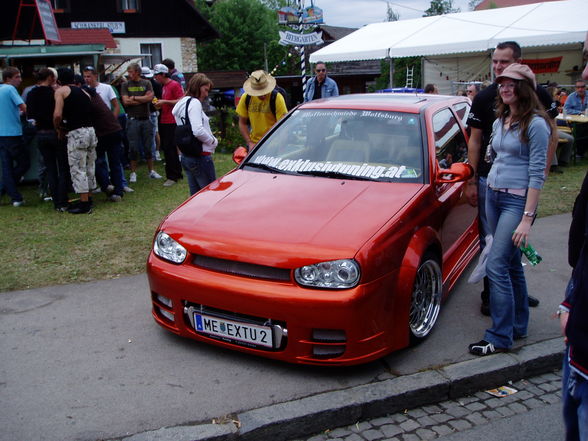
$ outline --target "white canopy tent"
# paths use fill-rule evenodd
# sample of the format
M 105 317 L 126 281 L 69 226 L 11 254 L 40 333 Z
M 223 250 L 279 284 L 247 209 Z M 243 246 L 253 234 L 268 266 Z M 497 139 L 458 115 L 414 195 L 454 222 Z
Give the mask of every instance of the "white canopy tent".
M 319 50 L 310 55 L 310 62 L 335 62 L 380 59 L 401 57 L 477 53 L 492 50 L 500 41 L 515 40 L 523 47 L 530 47 L 564 45 L 583 42 L 588 28 L 588 0 L 563 0 L 512 7 L 460 13 L 406 20 L 370 24 Z

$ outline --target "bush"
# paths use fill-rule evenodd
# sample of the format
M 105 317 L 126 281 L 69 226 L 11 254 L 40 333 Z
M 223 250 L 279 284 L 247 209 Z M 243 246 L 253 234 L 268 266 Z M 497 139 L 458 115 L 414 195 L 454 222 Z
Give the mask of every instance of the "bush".
M 235 109 L 230 107 L 220 107 L 215 113 L 211 119 L 211 127 L 215 135 L 219 141 L 216 151 L 220 153 L 231 153 L 240 145 L 244 145 L 244 141 L 239 130 L 238 121 L 238 116 Z

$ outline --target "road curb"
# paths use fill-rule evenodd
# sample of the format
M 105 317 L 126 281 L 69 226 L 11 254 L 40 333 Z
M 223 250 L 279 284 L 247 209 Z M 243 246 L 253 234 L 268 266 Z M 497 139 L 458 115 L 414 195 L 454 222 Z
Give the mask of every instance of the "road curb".
M 230 419 L 224 424 L 204 424 L 169 427 L 117 439 L 125 441 L 284 441 L 316 433 L 331 428 L 353 424 L 361 419 L 377 417 L 403 410 L 460 397 L 480 390 L 548 372 L 561 367 L 564 345 L 562 338 L 556 338 L 524 346 L 516 351 L 468 360 L 435 369 L 335 391 L 326 392 L 300 399 L 242 412 Z

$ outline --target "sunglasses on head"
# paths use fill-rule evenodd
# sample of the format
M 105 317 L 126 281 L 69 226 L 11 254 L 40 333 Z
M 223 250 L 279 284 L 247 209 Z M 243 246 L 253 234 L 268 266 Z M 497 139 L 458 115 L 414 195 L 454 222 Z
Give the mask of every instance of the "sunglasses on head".
M 87 71 L 95 71 L 95 68 L 92 66 L 87 66 L 82 70 Z

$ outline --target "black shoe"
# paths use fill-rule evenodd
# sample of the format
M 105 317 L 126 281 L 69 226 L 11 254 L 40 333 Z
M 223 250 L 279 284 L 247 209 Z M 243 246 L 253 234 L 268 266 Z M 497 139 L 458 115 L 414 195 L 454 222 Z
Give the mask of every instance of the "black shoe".
M 89 214 L 92 212 L 92 208 L 90 203 L 89 201 L 87 202 L 81 202 L 78 204 L 69 208 L 68 212 L 72 214 Z
M 490 311 L 490 307 L 489 303 L 485 302 L 482 302 L 480 309 L 481 314 L 485 316 L 489 316 L 491 315 Z
M 484 289 L 481 293 L 481 305 L 480 310 L 481 314 L 486 316 L 490 316 L 489 294 L 489 288 L 487 285 L 488 283 L 487 278 L 484 278 Z
M 469 352 L 474 355 L 481 356 L 485 356 L 493 354 L 499 352 L 505 352 L 508 350 L 504 348 L 497 348 L 491 343 L 484 340 L 469 345 Z
M 528 298 L 528 305 L 531 307 L 537 307 L 540 303 L 540 301 L 536 298 L 529 295 Z

